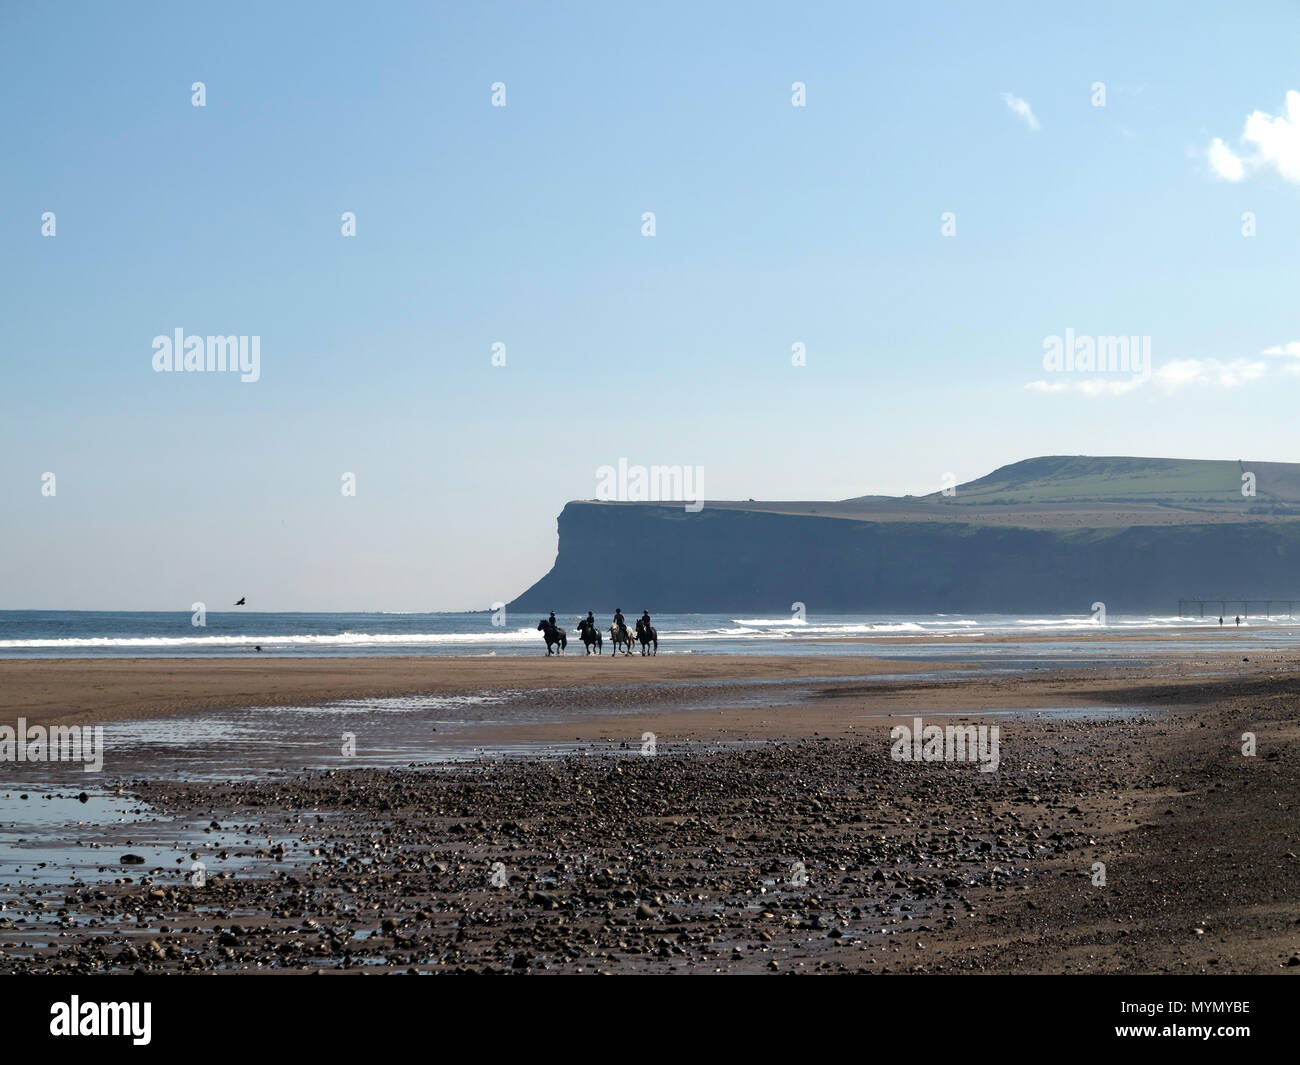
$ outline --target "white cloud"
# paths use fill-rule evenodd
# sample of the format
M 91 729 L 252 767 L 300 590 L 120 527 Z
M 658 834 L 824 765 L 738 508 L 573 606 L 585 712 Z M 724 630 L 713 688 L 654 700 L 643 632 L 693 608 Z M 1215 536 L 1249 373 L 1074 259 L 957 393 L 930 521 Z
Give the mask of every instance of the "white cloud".
M 1292 90 L 1286 93 L 1283 114 L 1276 116 L 1257 110 L 1247 117 L 1241 140 L 1252 149 L 1250 153 L 1237 154 L 1220 139 L 1216 137 L 1207 150 L 1210 164 L 1216 175 L 1230 181 L 1241 181 L 1248 171 L 1272 169 L 1287 182 L 1300 184 L 1300 92 Z
M 1280 345 L 1276 345 L 1266 349 L 1261 353 L 1267 356 L 1279 356 L 1300 359 L 1300 341 L 1293 341 Z
M 1102 376 L 1084 372 L 1059 374 L 1053 381 L 1037 380 L 1024 385 L 1027 390 L 1045 394 L 1073 393 L 1091 398 L 1126 395 L 1154 382 L 1165 393 L 1191 387 L 1205 387 L 1223 389 L 1237 388 L 1268 376 L 1272 367 L 1279 365 L 1263 359 L 1236 358 L 1231 360 L 1203 359 L 1172 360 L 1156 367 L 1149 376 L 1121 373 Z M 1286 360 L 1280 366 L 1280 372 L 1287 375 L 1300 375 L 1300 342 L 1291 342 L 1264 350 L 1263 355 Z
M 1145 383 L 1145 379 L 1134 375 L 1110 378 L 1090 377 L 1079 375 L 1051 382 L 1040 380 L 1028 383 L 1026 389 L 1043 393 L 1055 394 L 1073 392 L 1090 397 L 1122 395 L 1135 390 Z
M 1243 139 L 1256 145 L 1263 162 L 1276 168 L 1280 175 L 1289 182 L 1300 183 L 1300 92 L 1287 91 L 1285 105 L 1286 117 L 1269 115 L 1256 110 L 1247 120 Z
M 1030 105 L 1027 101 L 1008 92 L 1004 92 L 1002 97 L 1007 107 L 1014 113 L 1023 119 L 1031 130 L 1036 131 L 1040 128 L 1039 122 L 1034 114 Z
M 1289 376 L 1300 376 L 1300 342 L 1294 341 L 1264 349 L 1262 354 L 1269 357 L 1280 358 L 1285 360 L 1281 367 L 1281 372 Z
M 1233 388 L 1257 380 L 1266 374 L 1268 368 L 1265 362 L 1248 360 L 1239 358 L 1226 362 L 1215 359 L 1195 360 L 1175 360 L 1163 364 L 1154 370 L 1153 379 L 1168 391 L 1190 386 L 1210 386 L 1222 388 Z
M 1225 144 L 1221 138 L 1215 138 L 1208 149 L 1208 156 L 1210 165 L 1216 176 L 1228 181 L 1235 182 L 1241 181 L 1245 175 L 1244 165 L 1241 159 Z

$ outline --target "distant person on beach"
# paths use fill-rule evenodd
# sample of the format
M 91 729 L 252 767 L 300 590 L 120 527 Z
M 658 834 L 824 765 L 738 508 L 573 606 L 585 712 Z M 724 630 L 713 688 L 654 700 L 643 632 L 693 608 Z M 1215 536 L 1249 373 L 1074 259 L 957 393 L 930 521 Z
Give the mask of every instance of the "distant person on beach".
M 1222 616 L 1219 619 L 1219 624 L 1221 628 L 1224 624 L 1224 620 Z
M 1242 617 L 1238 616 L 1235 619 L 1235 623 L 1237 627 L 1239 627 L 1241 623 L 1241 618 Z

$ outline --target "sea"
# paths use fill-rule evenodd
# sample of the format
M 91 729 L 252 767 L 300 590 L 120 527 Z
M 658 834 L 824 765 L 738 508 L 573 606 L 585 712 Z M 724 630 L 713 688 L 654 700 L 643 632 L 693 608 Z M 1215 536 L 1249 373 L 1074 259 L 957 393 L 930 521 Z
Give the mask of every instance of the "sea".
M 526 656 L 546 653 L 538 617 L 484 612 L 452 613 L 280 613 L 234 610 L 208 613 L 200 627 L 187 612 L 0 611 L 0 658 L 168 657 L 173 658 L 241 657 Z M 1187 642 L 1187 628 L 1215 630 L 1224 641 L 1196 639 L 1195 648 L 1205 652 L 1249 646 L 1286 648 L 1300 640 L 1300 619 L 1287 616 L 1243 619 L 1240 629 L 1229 616 L 1221 630 L 1217 618 L 1109 614 L 1104 625 L 1090 614 L 1049 616 L 982 614 L 891 615 L 810 613 L 803 617 L 771 617 L 694 613 L 654 615 L 660 654 L 688 654 L 862 656 L 960 658 L 963 643 L 975 637 L 1002 637 L 1001 652 L 985 641 L 979 644 L 981 658 L 1017 650 L 1030 655 L 1061 651 L 1077 635 L 1093 654 L 1104 649 L 1107 634 L 1118 639 L 1140 632 L 1160 639 L 1148 645 L 1152 652 L 1165 651 Z M 560 624 L 568 630 L 568 654 L 585 652 L 575 628 L 580 612 L 558 614 Z M 1050 646 L 1016 637 L 1057 636 Z M 601 618 L 607 654 L 609 617 Z

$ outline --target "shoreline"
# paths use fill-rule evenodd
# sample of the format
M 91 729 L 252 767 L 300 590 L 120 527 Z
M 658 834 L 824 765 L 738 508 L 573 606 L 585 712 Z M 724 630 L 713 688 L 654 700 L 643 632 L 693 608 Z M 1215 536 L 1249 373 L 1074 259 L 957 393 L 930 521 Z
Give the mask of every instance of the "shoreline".
M 1250 626 L 1244 624 L 1239 628 L 1229 622 L 1222 626 L 1180 626 L 1156 629 L 1136 626 L 1130 631 L 1126 629 L 1084 627 L 1057 632 L 1011 633 L 953 633 L 946 635 L 923 633 L 912 636 L 897 634 L 875 636 L 855 634 L 820 638 L 830 643 L 851 643 L 908 644 L 925 643 L 944 644 L 964 641 L 993 644 L 1005 643 L 1100 642 L 1158 642 L 1172 637 L 1200 639 L 1227 639 L 1229 631 L 1243 637 L 1268 632 L 1286 632 L 1291 626 L 1283 625 Z M 1293 622 L 1295 630 L 1300 634 L 1300 618 Z
M 991 691 L 1021 707 L 1034 698 L 1055 697 L 1052 684 L 1083 685 L 1099 695 L 1135 684 L 1145 686 L 1206 671 L 1219 675 L 1258 674 L 1262 668 L 1283 672 L 1294 668 L 1294 657 L 1282 648 L 1206 652 L 1192 648 L 1150 653 L 1138 636 L 1130 661 L 1121 654 L 1100 663 L 1082 658 L 1077 666 L 1057 662 L 1006 672 L 996 662 L 792 654 L 619 656 L 508 656 L 487 658 L 443 656 L 361 657 L 0 659 L 0 723 L 22 716 L 31 724 L 98 724 L 191 715 L 234 709 L 316 705 L 351 699 L 503 693 L 528 695 L 536 706 L 565 702 L 585 709 L 595 702 L 666 704 L 688 699 L 693 686 L 731 692 L 772 685 L 770 703 L 780 707 L 781 688 L 826 683 L 829 698 L 836 681 L 881 679 L 873 698 L 915 702 L 921 692 L 964 692 L 963 705 L 975 708 L 997 705 Z
M 1007 668 L 986 662 L 794 657 L 639 659 L 610 666 L 596 658 L 483 660 L 417 659 L 300 659 L 250 665 L 239 660 L 85 660 L 52 669 L 49 663 L 0 664 L 0 725 L 102 727 L 100 737 L 83 739 L 103 755 L 108 775 L 120 779 L 257 779 L 260 774 L 418 765 L 628 750 L 650 733 L 669 750 L 825 739 L 855 741 L 920 717 L 929 721 L 1083 720 L 1166 714 L 1282 684 L 1290 678 L 1289 654 L 1177 654 Z M 50 761 L 0 764 L 14 783 L 65 782 L 69 767 Z
M 149 848 L 150 829 L 138 823 L 112 830 L 101 859 L 112 882 L 16 887 L 0 920 L 0 972 L 61 973 L 313 972 L 542 973 L 1279 973 L 1300 968 L 1295 902 L 1300 886 L 1293 813 L 1300 804 L 1300 731 L 1290 679 L 1254 678 L 1246 695 L 1226 694 L 1236 682 L 1167 684 L 1166 702 L 1194 708 L 1182 713 L 1112 721 L 1019 719 L 1004 731 L 1001 765 L 986 775 L 970 764 L 892 761 L 885 736 L 804 739 L 730 751 L 696 746 L 651 757 L 526 759 L 474 766 L 331 770 L 241 781 L 136 780 L 124 788 L 166 820 L 178 858 L 117 867 L 120 852 Z M 191 850 L 206 863 L 206 883 L 189 876 Z M 1241 735 L 1258 734 L 1258 756 L 1242 757 Z M 208 825 L 235 838 L 213 842 Z
M 1000 673 L 995 663 L 911 658 L 850 657 L 791 654 L 753 655 L 667 655 L 621 658 L 580 655 L 487 658 L 425 657 L 345 658 L 126 658 L 0 659 L 0 722 L 22 717 L 32 724 L 94 724 L 169 717 L 248 707 L 302 706 L 360 698 L 530 692 L 537 703 L 569 700 L 586 706 L 598 691 L 620 703 L 636 697 L 639 684 L 648 703 L 670 701 L 676 684 L 684 698 L 693 684 L 738 689 L 751 685 L 795 685 L 820 679 L 924 676 L 923 690 L 936 674 L 988 674 L 988 685 L 999 679 L 1008 698 L 1048 679 L 1075 676 L 1101 691 L 1131 677 L 1183 676 L 1199 670 L 1239 675 L 1245 657 L 1255 673 L 1263 665 L 1286 671 L 1295 661 L 1282 649 L 1201 653 L 1191 649 L 1146 655 L 1136 640 L 1134 661 L 1080 662 L 1078 667 L 1044 666 Z M 779 705 L 780 690 L 774 690 L 771 701 Z M 993 705 L 987 699 L 969 705 Z
M 658 658 L 605 666 L 600 659 L 412 659 L 392 677 L 393 659 L 299 659 L 278 672 L 243 660 L 0 662 L 0 698 L 8 711 L 34 693 L 80 690 L 90 718 L 170 714 L 205 728 L 233 717 L 209 708 L 225 699 L 302 703 L 308 691 L 343 699 L 338 682 L 448 694 L 510 685 L 516 693 L 498 720 L 478 722 L 452 739 L 466 750 L 491 742 L 544 752 L 449 764 L 412 758 L 386 767 L 293 762 L 290 715 L 256 714 L 271 740 L 245 760 L 219 729 L 204 742 L 215 773 L 192 775 L 188 739 L 177 762 L 142 746 L 93 782 L 76 770 L 49 778 L 30 809 L 69 809 L 69 825 L 26 826 L 27 797 L 9 793 L 13 861 L 91 861 L 82 879 L 11 880 L 0 924 L 0 972 L 433 972 L 893 972 L 1279 972 L 1300 968 L 1294 901 L 1300 894 L 1294 810 L 1300 807 L 1300 708 L 1289 653 L 1143 655 L 1130 660 L 1015 672 L 933 661 L 796 657 Z M 929 724 L 1000 724 L 1000 760 L 993 773 L 966 762 L 895 761 L 891 753 L 891 723 L 919 715 Z M 89 784 L 146 813 L 146 820 L 76 827 L 87 814 L 76 793 Z M 375 715 L 417 745 L 430 722 L 410 714 Z M 351 724 L 328 715 L 308 728 L 329 745 Z M 642 730 L 658 734 L 653 757 L 641 750 Z M 1246 732 L 1258 737 L 1258 756 L 1242 757 Z M 209 879 L 196 885 L 188 872 L 199 858 Z M 700 692 L 732 702 L 700 708 Z M 1132 710 L 1089 717 L 1097 706 Z
M 635 656 L 628 657 L 570 655 L 548 658 L 542 655 L 491 658 L 394 656 L 378 658 L 309 657 L 168 659 L 164 658 L 0 659 L 0 721 L 24 715 L 31 724 L 79 724 L 124 721 L 243 707 L 268 707 L 408 695 L 453 695 L 484 691 L 526 691 L 683 682 L 796 680 L 809 677 L 924 673 L 962 668 L 955 663 L 815 656 Z

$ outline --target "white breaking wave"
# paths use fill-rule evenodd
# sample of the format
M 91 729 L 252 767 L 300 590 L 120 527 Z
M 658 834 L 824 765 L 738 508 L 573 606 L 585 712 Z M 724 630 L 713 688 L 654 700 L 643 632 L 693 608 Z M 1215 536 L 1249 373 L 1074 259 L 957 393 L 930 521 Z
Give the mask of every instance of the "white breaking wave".
M 365 633 L 201 636 L 133 637 L 77 637 L 7 640 L 0 640 L 0 649 L 137 648 L 141 649 L 251 647 L 258 645 L 269 648 L 287 647 L 406 646 L 466 646 L 480 644 L 526 645 L 539 641 L 542 635 L 532 627 L 507 631 L 484 630 L 479 632 L 376 634 Z M 841 624 L 817 625 L 806 622 L 799 623 L 764 621 L 765 629 L 739 624 L 735 627 L 704 629 L 660 630 L 661 637 L 706 641 L 736 639 L 778 639 L 899 633 L 941 633 L 946 626 L 931 628 L 913 622 L 893 624 Z
M 1023 635 L 1135 629 L 1165 630 L 1183 627 L 1217 626 L 1218 617 L 1198 617 L 1110 615 L 1104 628 L 1089 614 L 1041 617 L 1000 616 L 972 618 L 959 615 L 922 617 L 833 619 L 765 618 L 716 619 L 712 627 L 671 629 L 660 625 L 660 641 L 690 643 L 741 641 L 757 643 L 786 641 L 795 643 L 849 637 L 910 636 L 956 638 L 979 635 Z M 158 636 L 79 636 L 0 640 L 0 651 L 42 650 L 71 653 L 81 650 L 128 651 L 193 651 L 231 649 L 250 652 L 256 644 L 268 650 L 383 647 L 394 648 L 441 647 L 495 655 L 494 647 L 505 651 L 540 644 L 541 635 L 534 626 L 495 628 L 485 625 L 476 631 L 385 633 L 180 635 Z M 1277 616 L 1271 619 L 1251 618 L 1250 625 L 1291 628 L 1297 621 Z M 569 628 L 569 643 L 581 645 L 576 632 Z M 602 626 L 602 637 L 608 637 L 608 629 Z
M 311 646 L 468 644 L 488 642 L 515 643 L 534 642 L 541 639 L 541 634 L 532 628 L 506 632 L 381 634 L 349 633 L 326 635 L 301 634 L 188 637 L 78 637 L 51 639 L 0 640 L 0 648 L 140 647 L 145 648 L 178 647 Z
M 1025 625 L 1029 628 L 1101 628 L 1101 623 L 1090 615 L 1085 618 L 1020 618 L 1016 624 Z

